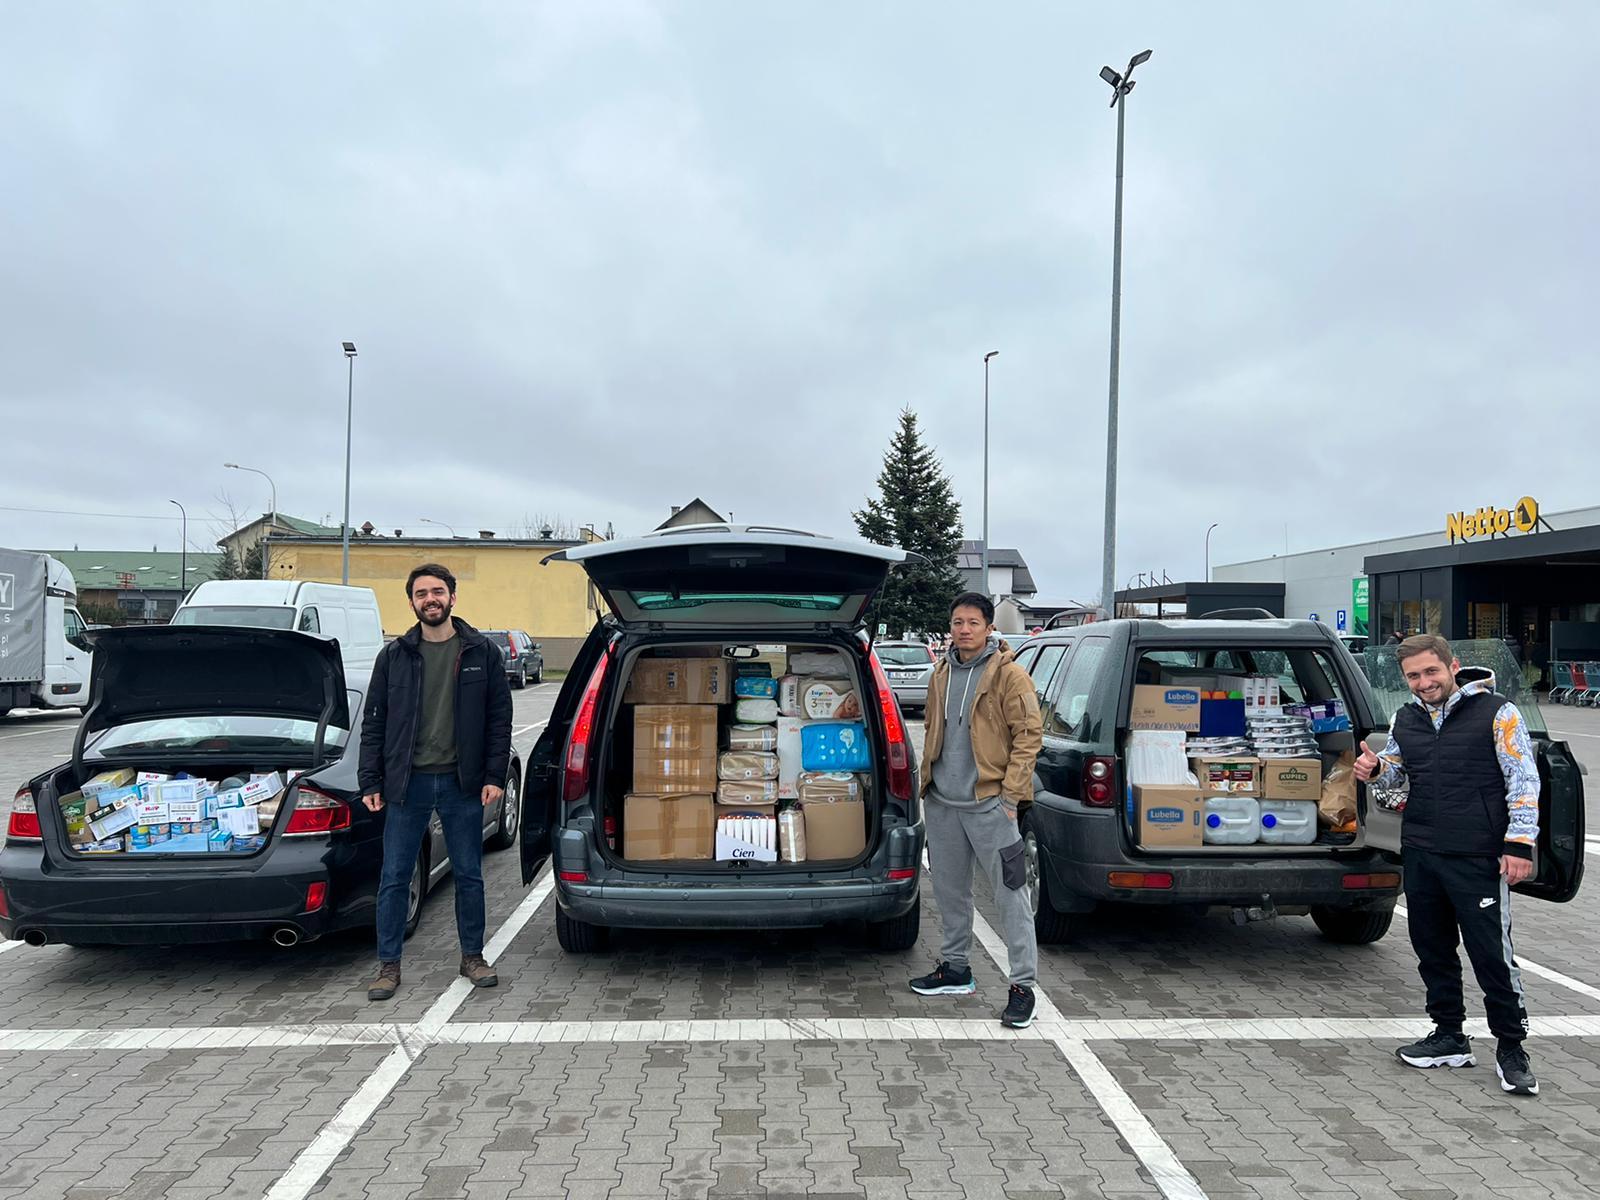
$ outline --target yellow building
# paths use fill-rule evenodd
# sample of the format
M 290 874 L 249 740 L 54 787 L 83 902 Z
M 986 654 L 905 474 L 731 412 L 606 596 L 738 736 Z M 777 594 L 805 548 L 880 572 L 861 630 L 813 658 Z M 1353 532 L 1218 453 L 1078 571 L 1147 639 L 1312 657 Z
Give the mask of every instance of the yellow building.
M 371 587 L 377 595 L 384 632 L 392 637 L 403 633 L 417 621 L 405 593 L 405 582 L 413 567 L 433 561 L 449 569 L 457 579 L 456 614 L 479 629 L 522 629 L 542 645 L 547 665 L 554 670 L 567 668 L 604 607 L 580 566 L 563 562 L 540 565 L 545 557 L 579 541 L 551 540 L 385 537 L 356 534 L 350 544 L 350 585 Z M 342 581 L 342 546 L 338 537 L 273 535 L 268 538 L 268 577 L 338 583 Z

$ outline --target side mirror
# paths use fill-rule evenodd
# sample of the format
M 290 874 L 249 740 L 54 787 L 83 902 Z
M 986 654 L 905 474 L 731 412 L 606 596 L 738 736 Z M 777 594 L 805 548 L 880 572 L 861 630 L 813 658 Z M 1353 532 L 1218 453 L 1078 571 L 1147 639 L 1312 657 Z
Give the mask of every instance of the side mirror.
M 542 643 L 533 643 L 532 649 L 536 651 L 542 651 Z

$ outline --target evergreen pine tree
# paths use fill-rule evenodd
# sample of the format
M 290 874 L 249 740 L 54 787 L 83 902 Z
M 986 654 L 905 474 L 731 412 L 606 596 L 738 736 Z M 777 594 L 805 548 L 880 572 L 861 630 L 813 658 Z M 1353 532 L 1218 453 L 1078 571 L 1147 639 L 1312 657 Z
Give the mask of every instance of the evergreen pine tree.
M 956 563 L 962 536 L 960 508 L 934 449 L 923 442 L 914 411 L 904 409 L 884 460 L 878 483 L 880 496 L 868 500 L 864 509 L 853 514 L 860 535 L 868 541 L 899 547 L 922 556 L 927 562 L 914 562 L 892 571 L 868 614 L 869 625 L 886 624 L 891 637 L 936 633 L 947 629 L 949 604 L 965 588 Z

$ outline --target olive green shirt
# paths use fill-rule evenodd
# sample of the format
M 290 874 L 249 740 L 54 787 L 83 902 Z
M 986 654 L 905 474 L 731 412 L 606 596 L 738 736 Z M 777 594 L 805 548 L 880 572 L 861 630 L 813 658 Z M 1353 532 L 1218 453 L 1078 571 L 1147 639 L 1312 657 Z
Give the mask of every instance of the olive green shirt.
M 432 642 L 424 639 L 419 642 L 423 663 L 420 715 L 412 764 L 419 771 L 442 773 L 456 766 L 458 757 L 455 724 L 455 689 L 457 662 L 460 648 L 459 636 L 453 636 L 445 642 Z

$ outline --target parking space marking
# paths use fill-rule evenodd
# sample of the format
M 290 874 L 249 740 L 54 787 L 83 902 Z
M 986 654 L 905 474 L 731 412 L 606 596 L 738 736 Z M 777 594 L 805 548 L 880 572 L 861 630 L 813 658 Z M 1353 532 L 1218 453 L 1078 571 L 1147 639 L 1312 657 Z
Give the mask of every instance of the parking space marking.
M 0 941 L 0 954 L 13 950 L 26 943 L 19 940 L 9 940 Z
M 512 736 L 514 737 L 526 732 L 544 727 L 548 723 L 547 719 L 512 729 Z
M 19 739 L 25 737 L 53 733 L 75 733 L 76 725 L 72 726 L 58 726 L 15 733 L 0 734 L 0 741 Z
M 474 988 L 468 980 L 458 976 L 413 1028 L 395 1027 L 400 1044 L 381 1062 L 268 1191 L 268 1200 L 305 1200 L 377 1109 L 409 1071 L 412 1064 L 438 1036 Z M 484 957 L 494 963 L 552 892 L 555 880 L 549 863 L 533 887 L 484 948 Z
M 1528 960 L 1517 954 L 1516 959 L 1517 968 L 1525 972 L 1555 983 L 1567 989 L 1600 1001 L 1600 989 L 1537 963 Z M 1408 913 L 1404 904 L 1396 904 L 1395 911 L 1397 915 L 1408 919 Z

